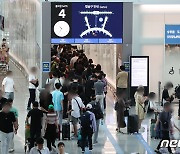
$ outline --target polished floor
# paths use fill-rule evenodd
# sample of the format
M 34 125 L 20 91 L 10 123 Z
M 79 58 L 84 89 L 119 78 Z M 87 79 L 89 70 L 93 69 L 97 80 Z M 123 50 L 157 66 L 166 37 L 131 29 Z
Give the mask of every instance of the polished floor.
M 98 142 L 93 148 L 94 148 L 92 153 L 95 154 L 127 154 L 136 153 L 143 154 L 147 153 L 149 154 L 154 153 L 153 151 L 159 142 L 159 140 L 155 140 L 150 138 L 149 125 L 149 118 L 146 118 L 143 123 L 143 127 L 145 128 L 145 132 L 141 134 L 130 135 L 126 134 L 117 134 L 115 130 L 116 128 L 116 115 L 114 109 L 113 110 L 114 102 L 113 96 L 110 91 L 107 96 L 107 104 L 105 124 L 104 125 L 100 125 L 100 131 L 99 135 Z M 19 113 L 19 123 L 20 127 L 19 128 L 18 133 L 15 137 L 15 150 L 14 154 L 20 154 L 24 153 L 24 123 L 26 115 L 27 115 L 26 106 L 29 94 L 28 93 L 28 87 L 27 80 L 26 79 L 18 69 L 13 65 L 11 65 L 10 68 L 14 72 L 14 76 L 15 84 L 17 91 L 15 94 L 15 97 L 14 106 L 18 109 Z M 70 154 L 79 154 L 81 153 L 81 149 L 77 147 L 77 145 L 76 141 L 72 140 L 70 141 L 64 141 L 64 142 L 66 146 L 66 152 Z M 177 119 L 177 106 L 174 106 L 175 110 L 175 115 L 174 117 L 176 125 L 180 127 L 180 123 Z M 175 134 L 176 138 L 179 139 L 179 132 L 176 131 Z M 131 113 L 133 113 L 135 109 L 131 108 Z M 86 149 L 86 153 L 89 154 L 88 149 Z M 126 129 L 122 130 L 122 131 L 126 132 Z M 1 78 L 2 80 L 2 75 Z

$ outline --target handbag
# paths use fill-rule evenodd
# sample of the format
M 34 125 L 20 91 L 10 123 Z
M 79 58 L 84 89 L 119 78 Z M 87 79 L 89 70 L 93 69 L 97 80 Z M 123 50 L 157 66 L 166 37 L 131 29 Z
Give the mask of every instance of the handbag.
M 39 81 L 38 80 L 37 82 L 32 84 L 36 87 L 40 86 L 39 85 Z

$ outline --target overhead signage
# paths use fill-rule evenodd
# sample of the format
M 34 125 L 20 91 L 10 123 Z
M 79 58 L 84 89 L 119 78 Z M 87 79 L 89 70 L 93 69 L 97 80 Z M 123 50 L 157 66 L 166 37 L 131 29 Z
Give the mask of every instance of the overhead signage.
M 180 25 L 165 25 L 165 44 L 180 44 Z
M 51 43 L 56 44 L 66 44 L 64 43 L 71 44 L 75 43 L 82 44 L 99 44 L 97 43 L 105 44 L 103 43 L 110 44 L 117 44 L 123 43 L 123 3 L 109 3 L 105 2 L 101 3 L 95 2 L 72 3 L 58 2 L 51 2 Z

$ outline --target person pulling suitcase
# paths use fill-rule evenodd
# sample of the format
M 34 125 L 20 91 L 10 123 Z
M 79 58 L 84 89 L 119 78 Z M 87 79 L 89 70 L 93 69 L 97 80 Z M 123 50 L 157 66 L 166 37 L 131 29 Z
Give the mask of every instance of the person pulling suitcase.
M 88 138 L 89 151 L 91 152 L 93 148 L 92 145 L 92 136 L 93 134 L 96 130 L 96 121 L 94 113 L 92 111 L 92 106 L 91 104 L 87 104 L 86 108 L 86 112 L 84 112 L 80 118 L 81 127 L 82 141 L 82 153 L 85 153 L 85 147 L 86 139 Z

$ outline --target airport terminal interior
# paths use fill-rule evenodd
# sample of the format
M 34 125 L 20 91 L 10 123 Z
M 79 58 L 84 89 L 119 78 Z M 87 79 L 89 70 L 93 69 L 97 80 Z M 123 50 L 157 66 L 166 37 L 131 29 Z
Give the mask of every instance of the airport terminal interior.
M 180 66 L 179 62 L 180 56 L 180 0 L 174 0 L 60 0 L 0 0 L 0 154 L 82 154 L 171 154 L 180 154 Z

